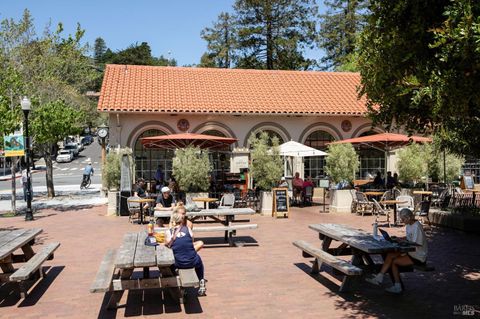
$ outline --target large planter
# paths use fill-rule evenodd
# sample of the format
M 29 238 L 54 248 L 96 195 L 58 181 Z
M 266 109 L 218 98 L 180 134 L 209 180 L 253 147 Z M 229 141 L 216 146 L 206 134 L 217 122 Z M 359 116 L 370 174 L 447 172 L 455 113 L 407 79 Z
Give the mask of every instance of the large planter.
M 335 213 L 351 213 L 351 209 L 352 201 L 353 200 L 351 190 L 343 190 L 331 189 L 330 192 L 330 204 L 329 211 Z
M 271 216 L 272 214 L 273 198 L 272 191 L 261 191 L 260 194 L 260 211 L 261 215 Z
M 436 211 L 434 212 L 430 212 L 430 217 L 431 223 L 440 226 L 452 228 L 460 230 L 467 232 L 471 232 L 475 233 L 480 234 L 480 216 L 464 216 L 459 214 L 455 214 L 450 212 L 440 211 Z
M 107 216 L 115 216 L 117 215 L 118 205 L 119 192 L 117 191 L 111 190 L 109 191 L 108 192 L 108 197 Z

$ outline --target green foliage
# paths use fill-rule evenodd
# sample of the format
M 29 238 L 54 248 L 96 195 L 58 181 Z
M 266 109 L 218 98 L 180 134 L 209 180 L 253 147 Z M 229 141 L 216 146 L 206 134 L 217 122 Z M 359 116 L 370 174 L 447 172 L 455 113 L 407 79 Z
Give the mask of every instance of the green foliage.
M 202 152 L 198 147 L 189 146 L 183 149 L 177 149 L 175 152 L 175 156 L 173 160 L 172 172 L 181 190 L 197 192 L 195 191 L 204 191 L 208 190 L 210 182 L 209 183 L 209 178 L 212 167 L 206 152 Z
M 107 49 L 106 43 L 103 38 L 99 37 L 100 38 L 96 38 L 94 44 L 94 61 L 97 65 L 105 63 L 105 61 L 104 60 Z
M 355 50 L 357 46 L 357 38 L 362 30 L 366 20 L 367 12 L 366 10 L 367 0 L 327 0 L 324 5 L 328 8 L 326 14 L 320 15 L 319 47 L 325 49 L 325 55 L 320 62 L 324 64 L 322 69 L 334 69 L 340 71 L 357 71 L 356 58 Z
M 19 129 L 22 118 L 20 104 L 18 98 L 21 94 L 23 86 L 20 76 L 5 60 L 0 54 L 0 115 L 0 148 L 3 148 L 3 137 L 14 132 L 15 130 Z
M 455 154 L 451 153 L 447 151 L 442 151 L 440 142 L 438 138 L 434 138 L 434 142 L 430 145 L 425 145 L 428 150 L 428 175 L 434 180 L 443 181 L 444 177 L 444 155 L 445 157 L 445 172 L 446 182 L 450 183 L 455 180 L 457 180 L 461 172 L 461 168 L 465 161 L 463 156 L 459 156 Z
M 103 183 L 107 188 L 111 190 L 120 188 L 121 172 L 121 163 L 123 155 L 128 155 L 130 158 L 130 162 L 133 166 L 132 157 L 132 150 L 129 148 L 123 148 L 118 151 L 116 150 L 110 152 L 106 157 L 105 164 L 104 164 L 102 173 Z
M 399 151 L 398 155 L 398 159 L 397 166 L 399 174 L 399 179 L 405 182 L 411 182 L 415 183 L 419 182 L 422 178 L 427 176 L 428 170 L 428 161 L 427 159 L 431 158 L 431 149 L 427 146 L 419 144 L 414 143 L 407 146 Z
M 394 126 L 403 126 L 409 131 L 435 133 L 440 137 L 442 148 L 448 148 L 455 153 L 462 154 L 480 155 L 480 2 L 472 0 L 417 0 L 395 1 L 370 0 L 370 15 L 361 37 L 359 48 L 359 66 L 362 77 L 361 94 L 368 96 L 368 106 L 375 125 L 383 124 L 388 128 Z
M 360 163 L 359 158 L 353 146 L 349 142 L 344 144 L 332 144 L 328 146 L 328 155 L 326 158 L 325 170 L 328 175 L 334 183 L 339 183 L 345 181 L 352 182 L 355 177 L 355 173 L 359 168 Z
M 236 37 L 235 22 L 233 17 L 228 13 L 222 12 L 218 17 L 218 21 L 214 23 L 212 27 L 208 27 L 201 31 L 201 36 L 207 43 L 207 47 L 208 51 L 205 57 L 202 56 L 203 61 L 201 61 L 200 66 L 207 67 L 229 68 L 235 59 L 235 50 L 237 42 Z M 211 60 L 207 60 L 208 56 Z
M 251 151 L 250 155 L 251 159 L 251 165 L 250 172 L 255 181 L 256 186 L 260 189 L 265 190 L 271 190 L 279 181 L 283 173 L 283 163 L 279 153 L 279 139 L 276 137 L 270 138 L 267 132 L 263 132 L 257 137 L 253 135 L 249 138 L 249 143 L 251 147 Z

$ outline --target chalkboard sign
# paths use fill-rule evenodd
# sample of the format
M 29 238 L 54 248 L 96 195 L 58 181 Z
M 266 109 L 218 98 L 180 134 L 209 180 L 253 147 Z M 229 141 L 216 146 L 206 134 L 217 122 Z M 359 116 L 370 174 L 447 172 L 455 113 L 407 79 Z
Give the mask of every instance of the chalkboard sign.
M 319 182 L 319 187 L 322 188 L 329 188 L 329 180 L 327 179 L 320 179 Z
M 470 175 L 463 175 L 462 177 L 461 184 L 461 188 L 464 189 L 474 189 L 474 181 L 472 176 Z
M 288 189 L 286 188 L 276 188 L 272 189 L 273 198 L 272 209 L 272 216 L 278 217 L 279 214 L 285 216 L 283 217 L 288 217 L 289 209 L 289 204 Z

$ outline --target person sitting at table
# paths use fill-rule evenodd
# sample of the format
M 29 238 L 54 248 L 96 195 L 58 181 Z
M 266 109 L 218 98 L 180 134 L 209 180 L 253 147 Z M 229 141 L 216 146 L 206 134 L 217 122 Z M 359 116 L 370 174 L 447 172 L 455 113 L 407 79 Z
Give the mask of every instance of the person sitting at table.
M 425 265 L 427 257 L 428 251 L 426 236 L 420 221 L 416 221 L 413 213 L 410 209 L 404 208 L 399 213 L 400 221 L 406 225 L 406 240 L 417 244 L 415 251 L 406 253 L 398 252 L 392 252 L 388 253 L 383 264 L 380 272 L 372 278 L 366 278 L 367 282 L 377 285 L 379 285 L 383 282 L 384 274 L 391 268 L 394 279 L 394 283 L 392 287 L 386 289 L 387 292 L 396 293 L 401 293 L 402 289 L 400 281 L 399 266 Z
M 156 202 L 155 211 L 168 211 L 172 210 L 175 205 L 176 202 L 170 192 L 170 188 L 166 186 L 165 186 L 161 188 L 161 194 L 157 196 Z M 161 227 L 168 222 L 166 218 L 158 218 L 156 221 L 158 226 Z
M 287 188 L 289 187 L 288 182 L 287 182 L 285 177 L 282 176 L 279 184 L 278 187 L 283 188 Z
M 168 228 L 172 228 L 175 227 L 175 223 L 173 221 L 173 214 L 177 212 L 181 213 L 181 214 L 185 215 L 186 220 L 186 224 L 189 229 L 193 231 L 193 223 L 186 216 L 186 209 L 183 204 L 182 202 L 179 202 L 172 212 L 169 223 Z M 202 249 L 204 245 L 204 241 L 194 241 L 194 245 L 195 249 L 197 252 L 201 249 Z
M 384 181 L 382 177 L 381 172 L 377 171 L 376 177 L 375 178 L 373 182 L 374 187 L 379 188 L 383 188 L 384 186 Z
M 145 191 L 145 180 L 142 178 L 141 178 L 137 180 L 137 182 L 134 193 L 134 197 L 145 198 L 149 197 L 148 196 L 148 192 Z M 143 211 L 147 211 L 148 208 L 150 208 L 150 204 L 148 203 L 144 203 L 143 207 Z
M 299 172 L 297 172 L 296 171 L 295 176 L 292 182 L 293 190 L 293 195 L 296 203 L 301 202 L 301 196 L 302 196 L 304 180 L 303 179 L 299 177 Z
M 395 186 L 395 182 L 391 171 L 388 171 L 387 174 L 387 189 L 391 189 Z
M 178 269 L 182 269 L 195 268 L 196 273 L 200 281 L 200 287 L 198 293 L 199 296 L 206 296 L 206 281 L 204 277 L 204 266 L 201 258 L 197 252 L 194 245 L 192 231 L 187 225 L 186 211 L 184 206 L 178 206 L 172 215 L 172 221 L 175 226 L 166 231 L 166 246 L 171 248 L 173 251 L 175 262 L 174 266 Z

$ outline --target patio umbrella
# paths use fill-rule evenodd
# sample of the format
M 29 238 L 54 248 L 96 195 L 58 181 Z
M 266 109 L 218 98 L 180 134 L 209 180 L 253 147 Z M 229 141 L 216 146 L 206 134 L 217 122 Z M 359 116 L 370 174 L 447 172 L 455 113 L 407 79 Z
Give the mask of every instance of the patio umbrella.
M 326 156 L 327 153 L 308 146 L 294 141 L 290 141 L 285 143 L 284 143 L 279 146 L 279 154 L 284 157 L 284 176 L 288 175 L 287 174 L 286 157 L 301 157 L 322 156 Z
M 416 136 L 408 136 L 403 134 L 389 133 L 380 133 L 371 135 L 337 141 L 328 144 L 338 144 L 349 143 L 357 145 L 362 145 L 376 149 L 384 152 L 385 156 L 385 185 L 386 183 L 386 174 L 388 170 L 387 163 L 387 153 L 394 150 L 405 146 L 413 142 L 416 143 L 427 143 L 432 142 L 431 138 Z
M 179 133 L 181 134 L 162 135 L 158 136 L 148 137 L 141 138 L 141 142 L 144 148 L 152 148 L 175 149 L 184 148 L 188 146 L 193 146 L 198 147 L 202 149 L 219 149 L 234 143 L 238 140 L 234 138 L 221 137 L 209 135 L 189 133 Z

